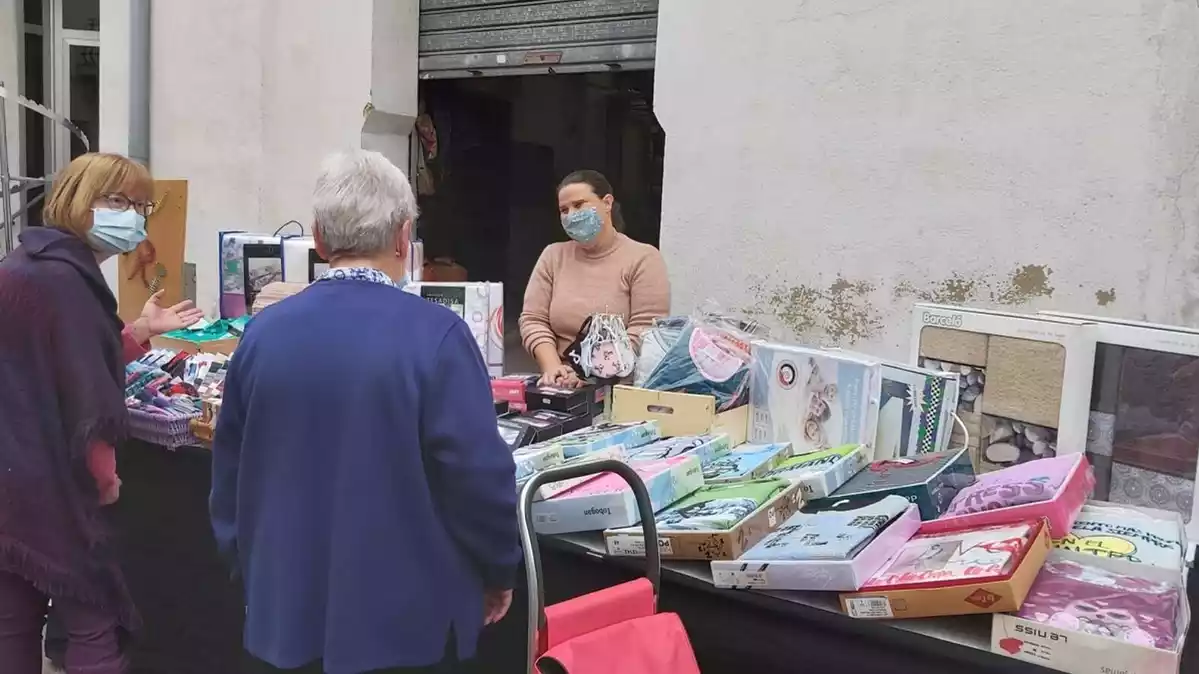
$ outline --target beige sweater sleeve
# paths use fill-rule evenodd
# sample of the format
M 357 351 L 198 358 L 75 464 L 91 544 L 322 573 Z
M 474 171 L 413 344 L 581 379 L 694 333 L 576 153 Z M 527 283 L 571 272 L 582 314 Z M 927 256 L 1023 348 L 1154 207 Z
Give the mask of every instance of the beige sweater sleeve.
M 553 288 L 553 264 L 551 248 L 547 247 L 538 259 L 526 288 L 523 306 L 518 323 L 523 345 L 527 352 L 532 355 L 539 345 L 549 343 L 556 346 L 556 339 L 550 324 L 550 305 Z
M 655 319 L 667 316 L 670 310 L 670 284 L 665 263 L 661 253 L 655 247 L 651 249 L 635 266 L 630 284 L 630 316 L 628 332 L 634 346 L 639 352 L 642 333 L 652 325 Z

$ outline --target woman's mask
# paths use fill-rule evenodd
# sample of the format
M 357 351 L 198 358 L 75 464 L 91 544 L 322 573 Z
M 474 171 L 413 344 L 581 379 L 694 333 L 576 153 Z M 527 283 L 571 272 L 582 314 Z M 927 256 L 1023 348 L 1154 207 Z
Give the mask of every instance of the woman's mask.
M 594 241 L 602 230 L 603 221 L 597 209 L 592 207 L 584 209 L 577 210 L 562 217 L 562 226 L 569 237 L 577 242 L 585 244 Z
M 88 242 L 98 253 L 117 254 L 132 252 L 146 238 L 145 217 L 131 209 L 120 211 L 104 208 L 95 208 L 92 228 L 88 233 Z

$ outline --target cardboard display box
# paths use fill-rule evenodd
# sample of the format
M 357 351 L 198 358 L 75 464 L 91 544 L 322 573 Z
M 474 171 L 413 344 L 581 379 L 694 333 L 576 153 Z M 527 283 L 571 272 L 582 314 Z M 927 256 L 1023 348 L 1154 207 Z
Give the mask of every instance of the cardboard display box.
M 628 461 L 628 454 L 623 445 L 616 445 L 555 463 L 552 467 L 563 467 L 606 460 Z M 542 485 L 534 496 L 535 501 L 545 500 L 581 484 L 597 478 L 599 474 L 590 475 L 553 482 Z M 561 445 L 552 442 L 539 445 L 532 445 L 515 453 L 518 458 L 526 452 L 535 451 L 540 451 L 547 445 L 561 448 Z M 523 480 L 518 480 L 518 487 L 522 487 L 527 478 Z
M 918 303 L 913 311 L 912 362 L 930 369 L 958 372 L 962 378 L 958 414 L 967 429 L 976 469 L 980 473 L 1037 458 L 1084 451 L 1096 350 L 1092 326 L 1085 322 L 1044 316 Z
M 519 489 L 530 478 L 537 473 L 564 463 L 565 459 L 562 446 L 557 444 L 547 444 L 536 448 L 528 447 L 513 453 L 516 466 L 516 479 Z
M 749 413 L 749 407 L 743 406 L 717 414 L 715 398 L 711 396 L 658 391 L 619 385 L 613 388 L 611 413 L 613 422 L 655 421 L 659 424 L 663 437 L 672 437 L 711 434 L 727 434 L 735 447 L 746 442 Z
M 446 307 L 461 317 L 469 326 L 491 375 L 498 376 L 503 375 L 504 355 L 504 333 L 503 284 L 486 282 L 444 283 L 416 282 L 405 286 L 405 291 Z
M 1181 573 L 1141 564 L 1132 564 L 1120 560 L 1104 559 L 1058 550 L 1049 553 L 1048 561 L 1067 560 L 1090 565 L 1156 582 L 1169 582 L 1179 585 L 1181 598 L 1175 620 L 1176 633 L 1180 635 L 1174 649 L 1168 650 L 1063 628 L 1021 618 L 1015 615 L 997 614 L 992 619 L 991 651 L 996 654 L 1072 674 L 1177 674 L 1180 670 L 1182 653 L 1190 618 L 1184 578 Z
M 805 499 L 821 498 L 829 496 L 869 464 L 870 448 L 863 445 L 847 445 L 842 447 L 792 457 L 784 460 L 774 469 L 767 474 L 768 477 L 780 477 L 788 479 L 800 485 Z
M 728 453 L 733 449 L 727 434 L 687 436 L 665 439 L 644 446 L 634 452 L 630 457 L 630 461 L 661 460 L 675 456 L 690 455 L 697 457 L 700 461 L 701 465 L 705 465 Z
M 828 351 L 759 341 L 752 344 L 753 359 L 750 382 L 750 441 L 758 443 L 790 442 L 796 455 L 808 453 L 848 444 L 874 446 L 877 434 L 881 380 L 881 368 L 878 359 L 837 351 Z
M 798 485 L 791 484 L 739 521 L 732 528 L 720 530 L 674 530 L 663 528 L 673 512 L 679 512 L 681 517 L 694 513 L 685 508 L 671 507 L 659 514 L 658 521 L 665 524 L 658 528 L 659 550 L 662 557 L 677 560 L 735 560 L 798 511 L 803 502 Z M 608 555 L 615 556 L 645 556 L 645 539 L 640 530 L 617 529 L 604 532 Z M 715 498 L 722 490 L 727 491 L 748 483 L 733 485 L 709 485 L 684 498 L 683 502 L 695 499 L 706 491 Z M 716 498 L 695 505 L 691 510 L 718 508 L 729 505 L 729 501 Z
M 1199 460 L 1199 443 L 1182 428 L 1193 418 L 1157 413 L 1157 427 L 1151 433 L 1137 427 L 1136 419 L 1125 422 L 1118 413 L 1122 402 L 1133 402 L 1144 411 L 1158 408 L 1175 412 L 1194 408 L 1199 400 L 1199 364 L 1199 329 L 1055 312 L 1040 312 L 1059 319 L 1091 322 L 1097 346 L 1086 452 L 1097 472 L 1096 498 L 1128 505 L 1178 512 L 1188 524 L 1188 537 L 1199 541 L 1199 482 L 1196 478 L 1196 465 Z M 1159 394 L 1146 396 L 1138 384 L 1147 377 L 1156 377 L 1161 385 L 1152 388 Z M 1172 426 L 1178 431 L 1160 433 L 1160 429 Z M 1126 371 L 1138 375 L 1134 378 L 1126 376 Z
M 841 609 L 851 617 L 865 619 L 900 619 L 1010 612 L 1020 608 L 1049 552 L 1051 543 L 1048 526 L 1042 522 L 1037 533 L 1012 572 L 1005 577 L 996 580 L 956 581 L 936 586 L 913 589 L 886 589 L 868 590 L 840 595 Z
M 816 510 L 857 508 L 889 494 L 899 495 L 918 505 L 924 520 L 935 520 L 944 513 L 960 489 L 974 482 L 975 478 L 967 448 L 901 459 L 874 462 L 853 477 L 827 497 L 809 500 L 809 507 Z
M 791 455 L 791 443 L 776 443 L 765 445 L 742 445 L 722 456 L 711 461 L 703 466 L 703 476 L 706 483 L 717 484 L 746 481 L 765 477 Z
M 632 526 L 640 523 L 640 515 L 632 489 L 619 475 L 605 473 L 547 499 L 533 503 L 532 513 L 536 532 L 540 534 L 561 534 Z M 659 462 L 639 462 L 631 466 L 641 477 L 649 493 L 653 508 L 657 512 L 703 486 L 702 474 L 698 458 L 683 456 Z
M 239 339 L 235 337 L 197 342 L 169 337 L 159 335 L 151 338 L 150 342 L 153 348 L 169 349 L 191 354 L 208 353 L 227 355 L 232 355 L 239 344 Z
M 656 421 L 640 421 L 623 423 L 602 423 L 563 435 L 558 441 L 564 446 L 567 458 L 571 458 L 605 448 L 620 445 L 626 450 L 630 452 L 657 440 L 663 437 Z
M 851 592 L 857 590 L 893 556 L 917 531 L 921 522 L 918 509 L 915 505 L 909 505 L 907 511 L 884 529 L 851 560 L 836 561 L 826 560 L 785 561 L 773 560 L 768 562 L 754 561 L 752 549 L 734 561 L 713 561 L 711 565 L 715 587 L 742 589 Z

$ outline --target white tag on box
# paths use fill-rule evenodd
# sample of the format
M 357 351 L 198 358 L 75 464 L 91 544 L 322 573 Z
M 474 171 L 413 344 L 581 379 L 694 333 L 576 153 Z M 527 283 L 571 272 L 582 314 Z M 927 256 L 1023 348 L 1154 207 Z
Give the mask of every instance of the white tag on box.
M 645 556 L 646 552 L 644 536 L 620 535 L 609 538 L 609 554 L 616 556 Z M 660 555 L 665 556 L 673 555 L 671 539 L 659 538 L 658 545 Z
M 888 618 L 894 618 L 889 599 L 883 597 L 861 597 L 846 599 L 847 612 L 850 617 L 871 619 Z

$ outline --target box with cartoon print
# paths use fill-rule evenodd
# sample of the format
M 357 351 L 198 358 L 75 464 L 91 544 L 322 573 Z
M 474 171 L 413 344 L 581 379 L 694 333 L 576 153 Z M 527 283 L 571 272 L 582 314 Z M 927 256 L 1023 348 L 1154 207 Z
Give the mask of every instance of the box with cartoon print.
M 878 500 L 890 494 L 896 494 L 919 506 L 922 520 L 933 520 L 945 513 L 958 491 L 974 482 L 975 477 L 968 450 L 964 448 L 959 450 L 921 455 L 899 459 L 874 462 L 827 497 L 809 500 L 808 510 L 852 509 Z

